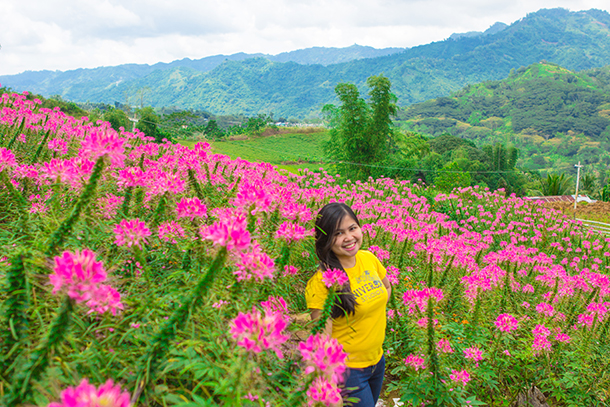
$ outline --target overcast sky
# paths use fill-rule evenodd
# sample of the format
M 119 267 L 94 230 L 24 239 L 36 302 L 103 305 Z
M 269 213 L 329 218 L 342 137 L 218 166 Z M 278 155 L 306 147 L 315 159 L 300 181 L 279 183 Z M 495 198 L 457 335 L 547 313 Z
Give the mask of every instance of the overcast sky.
M 509 24 L 538 9 L 561 7 L 576 11 L 594 8 L 609 10 L 608 0 L 393 0 L 120 0 L 0 0 L 0 75 L 14 74 L 29 70 L 64 70 L 135 63 L 169 62 L 187 57 L 195 59 L 213 55 L 242 52 L 275 54 L 314 46 L 343 47 L 355 44 L 372 46 L 376 48 L 415 46 L 445 39 L 454 32 L 483 31 L 497 21 Z

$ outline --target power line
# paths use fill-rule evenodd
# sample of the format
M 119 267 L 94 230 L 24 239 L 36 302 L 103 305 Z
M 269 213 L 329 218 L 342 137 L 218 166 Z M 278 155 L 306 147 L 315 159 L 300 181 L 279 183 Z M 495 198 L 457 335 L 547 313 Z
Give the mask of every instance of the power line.
M 360 166 L 376 168 L 399 170 L 419 172 L 432 172 L 455 173 L 462 173 L 466 171 L 434 169 L 412 168 L 401 167 L 385 166 L 380 165 L 359 163 L 343 161 L 328 161 L 328 160 L 315 157 L 320 163 L 327 164 L 338 164 Z M 299 155 L 284 152 L 280 151 L 253 146 L 249 146 L 231 141 L 232 144 L 247 148 L 256 149 L 263 151 L 278 153 L 278 154 L 291 155 L 294 157 L 299 157 Z M 467 171 L 472 174 L 483 174 L 506 173 L 514 173 L 519 171 L 517 170 L 497 170 L 493 171 Z

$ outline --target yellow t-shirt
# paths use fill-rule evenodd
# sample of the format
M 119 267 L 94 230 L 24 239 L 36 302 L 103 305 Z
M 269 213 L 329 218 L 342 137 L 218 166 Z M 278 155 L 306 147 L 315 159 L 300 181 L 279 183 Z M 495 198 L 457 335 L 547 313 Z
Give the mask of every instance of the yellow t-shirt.
M 383 352 L 382 345 L 385 337 L 386 319 L 387 291 L 381 280 L 386 276 L 386 270 L 373 253 L 366 251 L 359 251 L 356 255 L 356 266 L 345 269 L 349 279 L 351 288 L 356 298 L 355 314 L 340 317 L 333 320 L 332 337 L 336 338 L 343 347 L 348 356 L 346 366 L 353 368 L 362 368 L 374 365 L 381 359 Z M 322 310 L 329 291 L 322 281 L 322 273 L 319 269 L 308 282 L 305 292 L 308 308 Z

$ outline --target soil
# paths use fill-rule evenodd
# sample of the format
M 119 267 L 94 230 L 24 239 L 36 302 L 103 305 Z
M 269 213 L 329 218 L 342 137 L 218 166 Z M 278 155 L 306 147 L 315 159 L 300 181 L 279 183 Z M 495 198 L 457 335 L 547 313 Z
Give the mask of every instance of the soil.
M 543 204 L 545 207 L 555 209 L 560 211 L 565 215 L 569 217 L 573 217 L 601 222 L 610 223 L 610 202 L 604 202 L 599 201 L 591 203 L 579 202 L 575 213 L 574 211 L 574 203 L 566 202 L 556 202 Z

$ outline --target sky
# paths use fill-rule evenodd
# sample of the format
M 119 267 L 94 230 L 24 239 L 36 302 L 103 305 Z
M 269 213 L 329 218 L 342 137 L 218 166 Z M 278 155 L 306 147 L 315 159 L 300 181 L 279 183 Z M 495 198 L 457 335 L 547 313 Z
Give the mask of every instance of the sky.
M 133 63 L 169 62 L 187 57 L 193 59 L 222 54 L 227 55 L 240 52 L 274 54 L 312 47 L 344 47 L 356 44 L 378 48 L 415 46 L 446 39 L 453 33 L 483 31 L 496 22 L 510 24 L 539 9 L 560 7 L 575 11 L 594 9 L 610 10 L 607 0 L 459 0 L 186 0 L 0 0 L 0 75 L 16 74 L 28 70 L 66 70 Z

